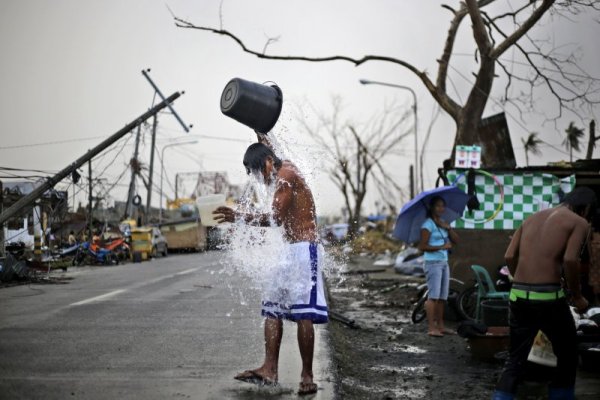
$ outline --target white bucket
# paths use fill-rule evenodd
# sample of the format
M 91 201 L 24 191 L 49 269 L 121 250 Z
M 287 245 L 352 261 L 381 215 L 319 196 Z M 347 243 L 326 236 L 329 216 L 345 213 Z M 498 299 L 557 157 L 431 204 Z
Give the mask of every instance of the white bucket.
M 538 333 L 535 338 L 533 345 L 528 356 L 528 361 L 541 365 L 551 367 L 557 367 L 557 359 L 553 351 L 552 345 L 549 339 L 544 335 L 542 331 L 538 331 Z
M 217 194 L 213 195 L 203 196 L 197 198 L 196 201 L 198 208 L 202 225 L 207 226 L 215 226 L 219 224 L 215 219 L 213 212 L 218 208 L 226 205 L 226 198 L 224 194 Z

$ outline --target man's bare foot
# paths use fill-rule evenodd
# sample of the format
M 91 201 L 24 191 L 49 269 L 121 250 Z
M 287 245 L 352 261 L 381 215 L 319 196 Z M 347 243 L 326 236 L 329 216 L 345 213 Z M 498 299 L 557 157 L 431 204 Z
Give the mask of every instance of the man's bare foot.
M 302 380 L 299 385 L 298 395 L 306 395 L 313 394 L 317 393 L 318 387 L 313 381 L 313 377 L 312 372 L 310 373 L 303 373 L 302 376 Z
M 453 330 L 448 328 L 442 328 L 441 331 L 444 335 L 455 335 L 457 334 L 456 331 Z
M 270 374 L 262 367 L 254 370 L 247 370 L 235 376 L 234 379 L 253 384 L 261 386 L 273 386 L 277 385 L 277 374 L 272 373 Z
M 318 389 L 318 385 L 313 382 L 300 382 L 299 386 L 298 395 L 302 396 L 304 395 L 308 395 L 317 393 Z

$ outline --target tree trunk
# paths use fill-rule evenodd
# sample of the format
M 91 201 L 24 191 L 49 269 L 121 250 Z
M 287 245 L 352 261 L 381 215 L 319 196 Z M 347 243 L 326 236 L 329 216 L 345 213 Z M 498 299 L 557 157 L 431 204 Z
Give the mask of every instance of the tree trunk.
M 494 60 L 482 54 L 481 59 L 481 64 L 477 76 L 476 81 L 471 91 L 465 104 L 460 111 L 457 123 L 457 131 L 455 145 L 478 145 L 482 146 L 482 152 L 485 152 L 485 143 L 481 143 L 479 136 L 479 126 L 492 86 L 494 78 L 495 66 Z
M 595 147 L 596 138 L 595 135 L 595 120 L 592 120 L 589 125 L 589 138 L 587 150 L 586 159 L 592 159 L 593 155 L 593 150 Z
M 355 200 L 354 209 L 349 212 L 349 216 L 348 225 L 349 223 L 348 235 L 351 239 L 355 238 L 357 235 L 360 223 L 361 216 L 362 204 L 364 200 L 364 194 L 358 196 Z

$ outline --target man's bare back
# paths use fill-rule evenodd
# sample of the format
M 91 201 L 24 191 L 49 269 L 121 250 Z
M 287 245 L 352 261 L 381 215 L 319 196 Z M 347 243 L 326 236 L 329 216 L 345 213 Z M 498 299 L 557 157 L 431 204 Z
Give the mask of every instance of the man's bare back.
M 579 259 L 581 250 L 589 230 L 587 221 L 563 205 L 554 208 L 538 212 L 527 219 L 515 234 L 507 250 L 505 257 L 516 282 L 528 284 L 555 284 L 561 282 L 561 273 L 563 266 L 569 287 L 575 296 L 579 295 Z
M 317 238 L 315 207 L 313 196 L 306 182 L 299 172 L 295 165 L 288 161 L 283 161 L 281 167 L 277 172 L 276 183 L 276 190 L 273 202 L 273 216 L 276 223 L 284 228 L 286 239 L 290 242 L 315 241 Z

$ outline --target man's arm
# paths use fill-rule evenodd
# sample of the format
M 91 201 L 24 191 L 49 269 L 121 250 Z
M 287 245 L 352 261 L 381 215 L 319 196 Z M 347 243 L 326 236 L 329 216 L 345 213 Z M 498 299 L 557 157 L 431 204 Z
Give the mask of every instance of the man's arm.
M 505 253 L 504 257 L 507 263 L 510 272 L 513 277 L 515 275 L 518 263 L 519 254 L 521 237 L 522 233 L 522 225 L 513 235 L 512 239 Z
M 271 221 L 270 214 L 264 213 L 243 213 L 235 210 L 229 207 L 222 206 L 218 208 L 213 212 L 215 220 L 219 223 L 230 222 L 234 222 L 241 219 L 246 223 L 249 224 L 253 223 L 259 226 L 271 226 Z
M 584 306 L 580 306 L 576 303 L 581 301 L 582 297 L 581 292 L 579 268 L 580 266 L 580 256 L 581 250 L 589 232 L 589 227 L 586 221 L 580 218 L 579 217 L 568 239 L 566 248 L 563 259 L 565 276 L 568 287 L 572 294 L 573 301 L 578 309 L 585 308 Z

